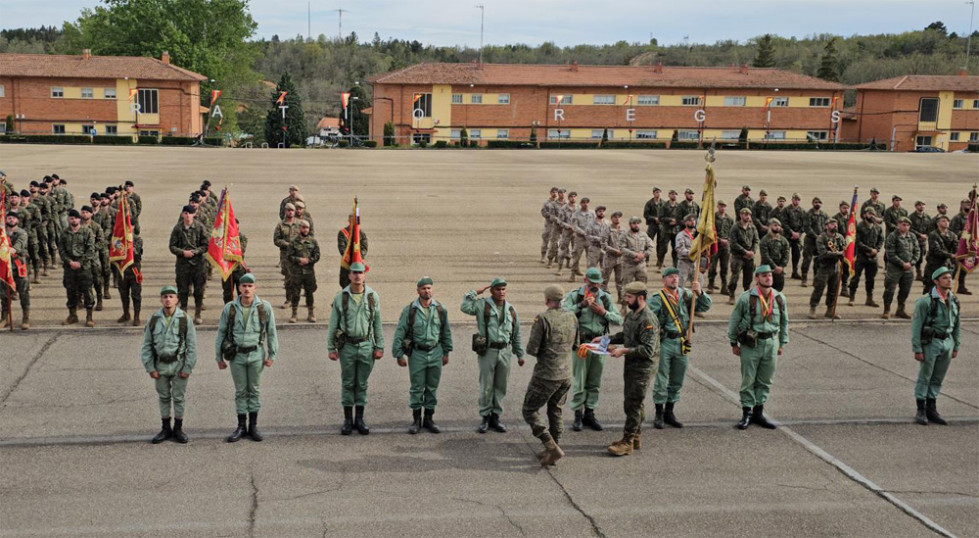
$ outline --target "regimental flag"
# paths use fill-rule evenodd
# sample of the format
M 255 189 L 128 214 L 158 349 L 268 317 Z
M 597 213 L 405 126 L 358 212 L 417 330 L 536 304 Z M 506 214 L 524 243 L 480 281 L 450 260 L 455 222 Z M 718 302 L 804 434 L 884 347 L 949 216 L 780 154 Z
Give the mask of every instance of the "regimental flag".
M 10 251 L 12 246 L 9 237 L 6 235 L 4 223 L 0 223 L 0 283 L 5 284 L 13 290 L 16 289 L 14 280 L 12 255 Z M 0 212 L 6 212 L 6 192 L 0 189 Z
M 340 94 L 341 98 L 341 103 L 343 108 L 346 109 L 348 105 L 348 104 L 351 94 L 350 92 L 343 92 Z
M 109 251 L 109 259 L 116 267 L 120 275 L 124 274 L 125 270 L 134 263 L 133 229 L 129 206 L 126 195 L 119 198 L 119 207 L 117 212 L 112 234 Z
M 561 105 L 564 97 L 563 93 L 562 95 L 555 95 L 555 106 Z
M 131 88 L 129 91 L 129 101 L 132 102 L 136 97 L 138 93 L 138 88 Z
M 845 261 L 849 269 L 849 274 L 852 279 L 855 275 L 855 250 L 856 228 L 856 208 L 858 193 L 858 187 L 855 186 L 849 212 L 845 237 Z
M 211 95 L 211 100 L 210 102 L 212 109 L 219 98 L 223 91 L 219 90 L 212 90 Z
M 219 211 L 216 216 L 213 229 L 209 237 L 206 258 L 221 274 L 223 282 L 227 280 L 237 266 L 243 262 L 243 255 L 238 225 L 226 187 L 221 193 L 218 204 Z
M 977 252 L 979 252 L 979 212 L 977 212 L 977 189 L 975 185 L 970 196 L 971 200 L 971 206 L 966 221 L 962 230 L 956 255 L 956 260 L 962 271 L 966 273 L 970 273 L 977 267 Z
M 341 268 L 349 270 L 351 264 L 357 262 L 364 263 L 365 267 L 365 272 L 369 271 L 369 267 L 364 261 L 361 254 L 360 235 L 360 219 L 358 199 L 355 198 L 352 212 L 348 228 L 344 229 L 344 233 L 347 237 L 347 245 L 341 260 Z
M 717 253 L 718 247 L 718 242 L 715 219 L 715 201 L 716 179 L 712 164 L 708 163 L 707 166 L 700 213 L 697 226 L 697 235 L 693 240 L 689 257 L 691 261 L 701 260 L 707 260 L 706 265 L 701 261 L 700 266 L 701 272 L 705 272 L 711 256 Z
M 286 96 L 288 92 L 286 91 L 281 91 L 279 96 L 276 101 L 276 103 L 280 105 L 284 104 L 284 101 Z

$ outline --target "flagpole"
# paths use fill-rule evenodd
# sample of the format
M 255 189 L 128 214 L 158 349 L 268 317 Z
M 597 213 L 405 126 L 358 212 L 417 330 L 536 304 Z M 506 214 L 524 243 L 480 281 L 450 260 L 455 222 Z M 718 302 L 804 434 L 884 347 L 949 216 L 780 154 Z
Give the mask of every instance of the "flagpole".
M 837 285 L 831 309 L 831 315 L 830 319 L 833 320 L 836 315 L 838 301 L 842 287 L 842 277 L 845 266 L 845 258 L 838 261 L 839 269 L 837 279 Z M 851 215 L 848 215 L 847 221 L 849 224 L 850 218 L 855 210 L 855 208 L 851 206 L 850 211 Z M 858 192 L 858 186 L 854 186 L 854 200 L 856 200 L 857 190 Z M 846 246 L 844 246 L 844 256 L 846 251 Z M 850 234 L 848 230 L 846 234 Z
M 977 203 L 977 198 L 979 198 L 979 185 L 975 184 L 974 183 L 972 192 L 969 194 L 972 202 L 969 213 L 967 213 L 967 218 L 976 207 Z M 956 258 L 956 271 L 954 276 L 952 289 L 956 292 L 958 291 L 958 283 L 962 268 L 962 264 Z M 978 232 L 974 230 L 972 232 L 974 236 Z

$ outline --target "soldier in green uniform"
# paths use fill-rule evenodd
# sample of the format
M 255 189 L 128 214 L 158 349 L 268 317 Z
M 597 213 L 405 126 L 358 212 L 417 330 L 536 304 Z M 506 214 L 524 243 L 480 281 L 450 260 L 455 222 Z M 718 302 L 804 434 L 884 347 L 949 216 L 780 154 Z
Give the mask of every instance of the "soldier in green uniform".
M 233 300 L 237 291 L 240 278 L 245 274 L 250 272 L 244 259 L 247 250 L 248 238 L 239 227 L 239 241 L 241 246 L 242 258 L 242 262 L 236 265 L 230 276 L 222 282 L 223 301 L 226 304 Z M 237 217 L 236 224 L 239 224 Z
M 834 319 L 839 319 L 833 308 L 837 286 L 841 270 L 841 262 L 845 255 L 845 238 L 837 233 L 837 222 L 834 218 L 825 222 L 825 232 L 818 237 L 816 243 L 817 250 L 813 288 L 809 303 L 810 307 L 809 314 L 810 319 L 816 319 L 816 310 L 825 290 L 825 303 L 827 308 L 824 317 Z
M 681 220 L 684 214 L 682 213 L 679 205 L 676 201 L 677 196 L 677 192 L 671 189 L 668 194 L 669 200 L 664 202 L 660 207 L 659 216 L 660 228 L 656 244 L 657 266 L 660 269 L 663 265 L 667 251 L 675 248 L 676 225 L 681 224 Z M 676 262 L 676 256 L 675 249 L 672 254 L 673 261 L 670 265 L 675 266 Z
M 541 250 L 541 258 L 540 263 L 546 263 L 547 254 L 552 226 L 552 218 L 554 205 L 557 198 L 558 187 L 551 187 L 548 198 L 543 204 L 540 212 L 544 222 L 541 238 L 542 239 Z
M 563 310 L 574 313 L 578 323 L 578 332 L 582 342 L 587 342 L 609 333 L 610 324 L 622 324 L 622 316 L 614 306 L 611 296 L 601 288 L 603 281 L 600 271 L 593 267 L 587 270 L 584 279 L 584 285 L 564 296 L 561 305 Z M 574 412 L 573 431 L 581 431 L 583 424 L 596 431 L 602 431 L 603 427 L 597 420 L 594 413 L 598 403 L 602 377 L 606 360 L 606 356 L 589 353 L 584 359 L 573 361 L 573 376 L 571 408 Z
M 59 251 L 64 269 L 64 277 L 63 281 L 67 292 L 67 306 L 70 314 L 61 324 L 68 325 L 78 322 L 77 309 L 80 297 L 84 297 L 84 306 L 86 310 L 86 327 L 95 327 L 92 315 L 95 301 L 92 285 L 92 275 L 91 268 L 97 255 L 94 235 L 90 228 L 81 226 L 81 218 L 78 211 L 72 209 L 67 212 L 68 226 L 61 234 L 59 244 Z
M 595 211 L 595 218 L 591 221 L 586 229 L 585 241 L 587 244 L 587 267 L 601 268 L 604 251 L 602 240 L 607 236 L 610 225 L 604 218 L 606 210 L 606 206 L 598 206 Z
M 280 271 L 283 276 L 283 281 L 285 292 L 285 302 L 281 308 L 291 307 L 293 301 L 291 290 L 289 286 L 290 272 L 292 264 L 288 256 L 288 250 L 292 240 L 297 237 L 299 232 L 298 219 L 295 218 L 295 205 L 291 203 L 287 203 L 285 207 L 285 216 L 276 226 L 273 232 L 273 244 L 279 248 L 279 265 Z
M 648 278 L 646 269 L 648 260 L 653 250 L 653 243 L 645 234 L 640 231 L 640 224 L 642 220 L 638 217 L 630 217 L 629 222 L 629 231 L 620 237 L 618 247 L 622 254 L 623 280 L 625 284 L 635 281 L 646 282 Z M 661 230 L 660 239 L 665 236 Z M 675 234 L 667 232 L 667 237 Z
M 944 379 L 952 359 L 956 358 L 961 344 L 961 323 L 960 306 L 958 300 L 952 292 L 952 273 L 947 267 L 940 267 L 933 272 L 931 276 L 934 286 L 931 292 L 916 300 L 911 328 L 911 337 L 914 359 L 920 363 L 914 390 L 917 407 L 916 422 L 923 425 L 930 423 L 948 425 L 938 412 L 936 402 Z
M 897 221 L 902 217 L 908 217 L 908 211 L 901 207 L 902 198 L 895 194 L 892 198 L 892 206 L 885 209 L 882 216 L 885 226 L 885 231 L 886 235 L 889 235 L 896 230 Z
M 806 288 L 807 284 L 808 274 L 813 258 L 817 256 L 816 244 L 817 238 L 825 229 L 825 225 L 829 218 L 827 214 L 821 210 L 822 200 L 815 196 L 812 201 L 812 208 L 804 214 L 804 225 L 805 233 L 803 253 L 801 281 L 801 286 Z
M 289 277 L 289 286 L 292 299 L 291 305 L 292 313 L 289 322 L 293 323 L 297 322 L 299 297 L 305 291 L 306 303 L 308 313 L 307 322 L 316 322 L 315 314 L 314 295 L 317 285 L 314 265 L 320 260 L 320 250 L 317 240 L 312 236 L 309 223 L 304 220 L 299 220 L 299 235 L 290 242 L 288 257 L 292 265 Z
M 742 208 L 739 215 L 740 219 L 738 223 L 730 229 L 728 238 L 731 251 L 731 279 L 727 290 L 729 297 L 729 304 L 733 304 L 739 276 L 741 276 L 743 288 L 747 290 L 751 283 L 752 275 L 755 265 L 755 251 L 758 247 L 759 241 L 757 230 L 751 223 L 751 208 Z
M 910 232 L 910 219 L 906 217 L 900 217 L 897 224 L 897 229 L 888 236 L 885 242 L 886 258 L 886 268 L 883 297 L 884 307 L 883 319 L 890 319 L 890 309 L 894 296 L 895 288 L 898 288 L 896 317 L 904 319 L 912 319 L 905 309 L 905 303 L 910 291 L 914 278 L 913 268 L 920 255 L 917 239 Z
M 948 205 L 944 203 L 939 203 L 936 207 L 937 214 L 932 218 L 931 225 L 929 229 L 929 233 L 937 228 L 937 222 L 940 217 L 945 216 L 950 222 L 952 217 L 948 216 Z
M 876 187 L 872 187 L 870 191 L 870 198 L 863 203 L 861 207 L 861 215 L 866 207 L 872 207 L 875 212 L 876 222 L 879 224 L 883 223 L 882 218 L 885 208 L 884 203 L 879 200 L 880 191 Z
M 107 300 L 111 298 L 109 290 L 112 279 L 111 265 L 109 261 L 109 249 L 112 237 L 114 222 L 108 222 L 110 219 L 107 212 L 102 203 L 102 199 L 99 193 L 93 192 L 90 196 L 90 207 L 94 210 L 91 219 L 95 226 L 101 228 L 105 241 L 99 253 L 99 261 L 101 268 L 102 297 Z
M 726 203 L 720 199 L 717 203 L 717 211 L 715 215 L 715 226 L 718 247 L 717 252 L 711 259 L 708 274 L 709 281 L 708 292 L 713 292 L 717 290 L 715 286 L 716 278 L 719 271 L 721 282 L 721 290 L 726 291 L 728 287 L 728 271 L 730 264 L 730 242 L 728 238 L 731 230 L 735 225 L 734 219 L 726 213 Z
M 184 311 L 178 308 L 178 293 L 176 287 L 168 285 L 163 287 L 160 292 L 161 308 L 150 317 L 145 328 L 141 352 L 141 361 L 149 376 L 154 380 L 158 396 L 162 427 L 160 432 L 152 438 L 151 443 L 157 444 L 171 438 L 182 444 L 188 442 L 188 437 L 183 431 L 183 422 L 188 379 L 196 363 L 196 329 Z M 171 429 L 171 416 L 174 420 Z
M 22 308 L 22 320 L 21 329 L 26 330 L 30 328 L 30 301 L 28 272 L 27 268 L 30 263 L 28 251 L 29 236 L 25 230 L 19 227 L 20 216 L 17 210 L 12 209 L 6 212 L 5 223 L 5 228 L 9 244 L 9 253 L 12 264 L 11 268 L 15 285 L 16 292 Z M 11 292 L 5 283 L 0 283 L 0 303 L 2 303 L 2 312 L 0 312 L 0 329 L 13 324 L 13 313 L 7 311 L 8 302 L 7 294 Z
M 130 320 L 130 299 L 132 303 L 132 326 L 137 327 L 141 325 L 140 315 L 141 311 L 141 298 L 142 284 L 141 261 L 143 250 L 143 240 L 139 235 L 133 235 L 133 263 L 124 270 L 122 276 L 118 281 L 118 288 L 120 299 L 123 309 L 123 314 L 117 319 L 117 323 L 124 323 Z
M 767 193 L 764 189 L 759 192 L 759 198 L 752 207 L 752 218 L 758 232 L 758 236 L 762 237 L 768 233 L 768 226 L 769 220 L 773 215 L 773 209 L 770 203 L 767 202 Z
M 301 201 L 297 201 L 295 205 L 296 209 L 295 218 L 301 221 L 306 221 L 309 225 L 310 231 L 310 235 L 315 235 L 315 225 L 313 219 L 311 215 L 306 209 L 305 202 Z
M 289 195 L 281 200 L 279 210 L 279 216 L 280 220 L 284 219 L 286 214 L 286 204 L 293 204 L 294 206 L 296 200 L 299 195 L 299 187 L 296 185 L 290 185 L 288 189 Z
M 534 319 L 527 346 L 527 353 L 538 358 L 527 389 L 522 408 L 523 417 L 531 428 L 532 434 L 542 442 L 544 449 L 538 456 L 539 463 L 543 466 L 551 465 L 564 456 L 564 451 L 558 446 L 563 432 L 562 411 L 568 392 L 572 385 L 572 361 L 576 362 L 572 355 L 579 342 L 578 324 L 572 313 L 561 308 L 562 288 L 551 284 L 544 291 L 546 310 Z M 547 424 L 540 418 L 539 409 L 547 405 Z
M 880 225 L 876 223 L 875 211 L 871 206 L 863 209 L 862 220 L 856 226 L 854 258 L 854 276 L 850 283 L 850 290 L 849 305 L 853 305 L 855 301 L 855 295 L 862 275 L 865 275 L 866 306 L 879 307 L 873 298 L 873 294 L 875 286 L 875 279 L 878 269 L 878 261 L 877 257 L 884 244 L 884 235 Z
M 501 433 L 506 432 L 506 426 L 499 420 L 504 408 L 502 403 L 507 391 L 507 383 L 512 355 L 516 355 L 519 367 L 524 364 L 519 321 L 516 310 L 506 299 L 507 283 L 503 278 L 497 277 L 489 285 L 477 290 L 471 290 L 465 294 L 460 308 L 463 313 L 477 318 L 477 335 L 473 339 L 473 346 L 477 356 L 479 367 L 479 413 L 483 419 L 477 430 L 481 434 L 491 429 Z M 476 298 L 487 290 L 492 294 L 490 298 Z
M 96 296 L 96 302 L 95 311 L 103 311 L 103 277 L 102 252 L 107 250 L 108 246 L 108 242 L 111 238 L 107 239 L 101 226 L 92 220 L 94 211 L 91 206 L 85 205 L 80 208 L 81 221 L 82 225 L 90 228 L 95 238 L 96 255 L 94 258 L 91 269 L 92 273 L 92 280 Z
M 949 230 L 949 218 L 945 215 L 939 215 L 936 220 L 937 228 L 928 234 L 929 241 L 927 255 L 927 263 L 925 269 L 925 275 L 931 275 L 936 270 L 944 266 L 951 270 L 955 268 L 958 243 L 957 235 Z M 933 282 L 925 282 L 923 294 L 929 293 L 933 286 Z
M 580 261 L 584 253 L 587 264 L 588 231 L 596 219 L 596 212 L 589 209 L 590 199 L 584 196 L 580 201 L 579 208 L 572 216 L 571 222 L 573 235 L 571 254 L 571 260 L 568 265 L 571 270 L 571 280 L 573 283 L 575 275 L 582 276 L 583 274 L 580 269 Z
M 781 220 L 775 218 L 769 218 L 768 233 L 761 239 L 759 247 L 761 264 L 770 266 L 773 271 L 773 288 L 780 292 L 784 289 L 785 279 L 785 271 L 790 262 L 790 243 L 782 234 Z
M 801 245 L 803 242 L 803 236 L 805 232 L 805 221 L 806 211 L 800 206 L 801 198 L 798 193 L 793 193 L 792 197 L 791 204 L 783 210 L 781 215 L 778 217 L 783 226 L 785 238 L 789 240 L 792 256 L 792 271 L 791 278 L 797 280 L 803 279 L 798 270 L 801 254 Z
M 624 357 L 623 373 L 624 381 L 624 392 L 623 407 L 626 416 L 622 439 L 612 443 L 607 450 L 613 456 L 631 455 L 634 449 L 641 449 L 641 427 L 645 417 L 644 410 L 644 402 L 650 379 L 656 368 L 656 362 L 659 352 L 659 322 L 646 303 L 647 292 L 645 283 L 634 281 L 625 287 L 625 299 L 628 312 L 623 321 L 622 331 L 612 336 L 608 351 L 613 358 Z
M 207 250 L 209 234 L 202 223 L 195 219 L 196 209 L 191 205 L 185 205 L 182 210 L 180 222 L 175 225 L 171 233 L 169 244 L 169 250 L 176 258 L 175 269 L 180 307 L 186 311 L 190 292 L 190 286 L 194 286 L 193 294 L 195 302 L 194 321 L 197 325 L 201 324 L 201 315 L 206 277 L 204 255 Z
M 560 276 L 562 268 L 567 266 L 570 262 L 574 234 L 572 224 L 573 217 L 577 210 L 576 204 L 577 200 L 577 193 L 573 191 L 568 194 L 568 203 L 562 207 L 558 219 L 558 224 L 561 229 L 561 233 L 558 245 L 558 265 L 555 275 Z
M 376 361 L 383 357 L 384 338 L 378 294 L 366 284 L 365 264 L 355 261 L 350 267 L 350 284 L 334 296 L 329 322 L 327 346 L 330 360 L 340 361 L 342 390 L 341 401 L 344 411 L 344 420 L 340 434 L 350 435 L 355 427 L 361 435 L 369 435 L 369 428 L 363 419 L 367 399 L 368 379 Z
M 49 181 L 45 181 L 40 184 L 39 191 L 39 198 L 43 198 L 42 212 L 42 216 L 46 242 L 44 249 L 46 253 L 46 266 L 42 272 L 42 276 L 48 276 L 47 267 L 53 268 L 55 263 L 55 258 L 58 254 L 58 243 L 60 239 L 60 235 L 56 223 L 59 219 L 57 204 L 54 197 L 50 195 L 50 189 L 51 185 Z
M 752 209 L 754 205 L 754 200 L 750 197 L 751 189 L 750 185 L 744 185 L 742 188 L 742 194 L 735 199 L 734 206 L 735 213 L 740 215 L 741 210 L 745 208 Z
M 964 230 L 968 217 L 972 202 L 968 199 L 961 199 L 959 213 L 950 219 L 949 230 L 955 234 L 960 239 Z M 956 293 L 960 295 L 972 295 L 971 291 L 967 289 L 965 283 L 968 273 L 963 271 L 959 273 L 958 286 Z
M 764 415 L 764 405 L 768 400 L 776 368 L 777 357 L 782 355 L 784 346 L 789 343 L 788 326 L 788 312 L 783 294 L 772 288 L 772 271 L 770 267 L 763 265 L 756 269 L 756 286 L 740 295 L 729 319 L 728 337 L 734 355 L 741 358 L 741 377 L 740 398 L 743 415 L 736 428 L 743 430 L 753 423 L 768 429 L 776 428 Z
M 690 343 L 687 341 L 691 304 L 696 314 L 708 311 L 712 305 L 711 296 L 702 292 L 699 280 L 694 278 L 689 289 L 680 287 L 680 271 L 675 268 L 668 268 L 662 272 L 663 290 L 649 298 L 647 306 L 658 321 L 658 331 L 660 343 L 660 360 L 653 388 L 653 402 L 655 406 L 655 415 L 653 424 L 656 429 L 662 429 L 665 423 L 676 428 L 682 428 L 683 424 L 678 421 L 674 413 L 674 408 L 679 399 L 689 361 Z
M 619 246 L 621 239 L 627 232 L 621 225 L 622 212 L 617 211 L 612 213 L 610 225 L 605 229 L 601 242 L 603 254 L 602 259 L 602 278 L 603 282 L 602 289 L 608 292 L 610 277 L 614 277 L 617 295 L 617 304 L 623 304 L 623 275 L 622 252 Z
M 921 254 L 920 258 L 916 266 L 916 279 L 926 283 L 926 277 L 922 275 L 921 266 L 926 257 L 928 242 L 928 233 L 930 232 L 931 216 L 925 213 L 925 203 L 919 200 L 914 203 L 915 211 L 907 215 L 911 221 L 911 232 L 917 237 Z M 925 274 L 930 276 L 930 273 Z
M 229 367 L 235 388 L 235 404 L 238 422 L 236 428 L 226 440 L 235 443 L 247 434 L 253 441 L 262 441 L 264 437 L 257 427 L 257 419 L 260 408 L 260 386 L 263 370 L 272 366 L 277 357 L 279 347 L 273 310 L 269 302 L 259 298 L 256 289 L 256 279 L 250 272 L 241 277 L 239 285 L 240 296 L 234 301 L 224 305 L 218 326 L 215 347 L 216 359 L 219 369 L 223 370 Z M 246 415 L 248 423 L 246 428 Z
M 403 309 L 393 336 L 392 353 L 400 367 L 408 367 L 410 384 L 409 395 L 409 406 L 412 410 L 413 420 L 408 432 L 415 435 L 423 428 L 435 434 L 440 433 L 440 429 L 434 422 L 433 415 L 438 402 L 437 395 L 443 367 L 449 363 L 449 355 L 453 349 L 452 337 L 446 308 L 433 298 L 433 278 L 425 276 L 416 283 L 418 298 Z
M 646 232 L 652 242 L 656 243 L 656 238 L 659 232 L 659 211 L 664 202 L 661 198 L 661 189 L 655 186 L 652 191 L 652 197 L 644 204 L 643 217 L 647 227 Z M 657 267 L 661 268 L 661 261 Z

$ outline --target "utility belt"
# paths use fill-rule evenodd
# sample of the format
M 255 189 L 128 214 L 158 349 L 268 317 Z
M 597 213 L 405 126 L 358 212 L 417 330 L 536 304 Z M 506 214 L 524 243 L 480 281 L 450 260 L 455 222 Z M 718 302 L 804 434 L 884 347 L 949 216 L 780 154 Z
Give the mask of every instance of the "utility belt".
M 175 362 L 178 358 L 177 354 L 171 355 L 167 355 L 161 354 L 157 356 L 158 360 L 163 363 L 171 363 Z
M 430 346 L 426 346 L 421 344 L 415 343 L 411 343 L 408 348 L 410 352 L 410 350 L 419 350 L 425 352 L 429 352 L 439 347 L 440 343 Z
M 926 326 L 921 329 L 921 343 L 924 345 L 928 345 L 934 340 L 944 340 L 949 339 L 951 335 L 946 332 L 941 332 L 935 331 L 932 327 Z
M 774 337 L 775 333 L 773 332 L 758 332 L 751 330 L 749 330 L 738 335 L 737 340 L 741 345 L 753 348 L 758 344 L 758 341 L 770 339 Z
M 355 345 L 363 343 L 369 340 L 365 337 L 363 338 L 352 338 L 348 337 L 344 340 L 346 344 L 353 344 Z
M 237 352 L 241 354 L 247 354 L 256 351 L 258 348 L 258 346 L 238 346 L 237 348 Z
M 680 339 L 683 335 L 682 333 L 674 331 L 662 331 L 661 334 L 661 340 L 669 338 L 670 339 Z
M 499 350 L 504 349 L 508 346 L 508 342 L 495 342 L 493 343 L 489 343 L 488 348 L 493 349 Z

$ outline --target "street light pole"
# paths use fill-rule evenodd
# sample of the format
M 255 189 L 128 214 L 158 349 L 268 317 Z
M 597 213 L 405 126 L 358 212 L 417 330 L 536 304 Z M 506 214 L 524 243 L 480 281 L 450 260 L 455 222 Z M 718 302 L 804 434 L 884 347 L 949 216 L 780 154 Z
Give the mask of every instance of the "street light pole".
M 965 3 L 971 5 L 970 18 L 970 25 L 969 32 L 967 40 L 967 44 L 966 59 L 964 69 L 968 70 L 971 50 L 971 40 L 973 32 L 974 13 L 975 5 L 975 0 L 970 0 Z
M 474 6 L 481 10 L 480 38 L 479 61 L 480 67 L 483 62 L 484 24 L 484 20 L 485 6 L 481 4 Z

